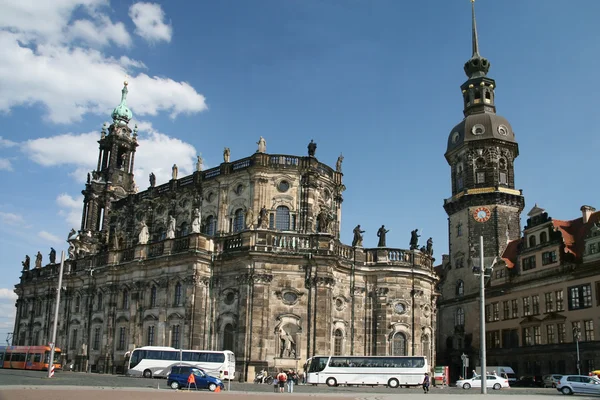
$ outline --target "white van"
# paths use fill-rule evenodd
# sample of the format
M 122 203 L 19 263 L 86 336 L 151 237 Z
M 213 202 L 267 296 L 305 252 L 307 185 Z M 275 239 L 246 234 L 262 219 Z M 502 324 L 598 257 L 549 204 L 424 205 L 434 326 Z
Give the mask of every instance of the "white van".
M 491 366 L 487 365 L 486 368 L 488 374 L 493 374 L 494 372 L 499 376 L 506 378 L 509 382 L 511 384 L 517 381 L 517 377 L 514 371 L 511 367 L 507 366 Z M 476 368 L 477 374 L 481 374 L 481 368 L 480 366 Z

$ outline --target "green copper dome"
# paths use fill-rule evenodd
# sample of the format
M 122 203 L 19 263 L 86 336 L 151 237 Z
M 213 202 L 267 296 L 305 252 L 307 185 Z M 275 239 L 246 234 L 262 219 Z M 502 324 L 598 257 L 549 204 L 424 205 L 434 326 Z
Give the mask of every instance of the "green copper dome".
M 125 81 L 124 86 L 122 90 L 122 95 L 120 104 L 114 109 L 112 113 L 112 117 L 115 122 L 119 122 L 122 124 L 127 124 L 132 118 L 132 114 L 131 110 L 127 106 L 126 99 L 128 91 L 127 86 L 129 82 Z

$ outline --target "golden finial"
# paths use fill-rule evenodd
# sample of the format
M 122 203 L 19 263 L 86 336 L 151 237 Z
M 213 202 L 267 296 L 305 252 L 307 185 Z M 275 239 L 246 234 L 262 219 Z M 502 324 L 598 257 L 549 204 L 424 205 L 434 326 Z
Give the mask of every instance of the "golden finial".
M 476 0 L 471 0 L 471 3 L 474 3 L 475 1 Z
M 128 84 L 127 75 L 125 76 L 124 85 L 127 86 Z

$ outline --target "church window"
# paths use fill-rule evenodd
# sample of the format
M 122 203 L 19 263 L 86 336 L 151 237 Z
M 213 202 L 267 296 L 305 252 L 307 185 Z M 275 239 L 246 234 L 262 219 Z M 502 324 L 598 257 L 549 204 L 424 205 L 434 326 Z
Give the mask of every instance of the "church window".
M 101 329 L 100 327 L 96 327 L 94 333 L 92 349 L 95 350 L 99 350 L 100 346 L 100 337 Z
M 189 233 L 189 226 L 187 222 L 183 222 L 180 226 L 180 228 L 178 232 L 178 237 L 180 237 L 187 236 Z
M 78 335 L 78 329 L 74 329 L 72 332 L 71 339 L 71 344 L 70 348 L 73 349 L 77 349 Z
M 223 330 L 223 350 L 227 350 L 234 351 L 234 329 L 232 324 L 228 323 L 229 324 L 226 324 Z
M 488 100 L 487 102 L 491 101 L 491 92 L 486 90 L 485 93 L 485 99 Z
M 244 186 L 241 184 L 237 185 L 237 186 L 234 191 L 237 195 L 241 195 L 242 194 L 244 190 Z
M 533 235 L 529 237 L 529 247 L 535 247 L 536 245 L 536 237 Z
M 97 295 L 97 310 L 99 311 L 103 309 L 103 293 L 101 292 L 100 291 Z
M 147 336 L 147 345 L 149 346 L 153 346 L 155 341 L 155 325 L 154 327 L 153 325 L 148 327 Z
M 206 218 L 204 229 L 204 233 L 210 236 L 214 236 L 216 232 L 216 219 L 215 217 L 211 215 Z
M 343 334 L 341 330 L 340 329 L 336 329 L 334 333 L 334 354 L 335 356 L 339 356 L 343 354 L 342 350 L 343 340 Z
M 124 327 L 120 327 L 119 330 L 119 337 L 117 346 L 117 350 L 123 350 L 125 349 L 126 333 L 126 328 Z
M 463 177 L 461 176 L 460 175 L 457 179 L 457 190 L 462 190 L 464 187 Z
M 129 294 L 127 289 L 124 289 L 122 293 L 122 308 L 123 310 L 127 310 L 129 307 Z
M 547 238 L 547 233 L 545 232 L 541 232 L 540 237 L 540 244 L 543 244 L 547 242 L 548 241 Z
M 462 223 L 459 222 L 457 225 L 457 236 L 462 236 Z
M 171 329 L 171 347 L 172 347 L 176 349 L 180 348 L 180 340 L 181 334 L 180 329 L 180 325 L 176 324 L 178 325 L 173 325 Z
M 79 313 L 80 311 L 81 302 L 81 298 L 78 294 L 75 299 L 75 303 L 74 310 L 75 313 Z
M 474 97 L 474 103 L 477 104 L 481 102 L 481 92 L 479 90 L 475 90 Z
M 174 292 L 174 300 L 173 305 L 176 306 L 180 306 L 182 301 L 182 286 L 180 282 L 179 282 L 175 285 Z
M 463 308 L 459 307 L 456 311 L 455 316 L 455 327 L 464 326 L 465 324 L 465 316 Z
M 464 283 L 462 280 L 458 280 L 456 286 L 456 295 L 459 296 L 463 296 L 464 294 Z
M 476 175 L 476 183 L 479 184 L 485 183 L 485 173 L 483 172 L 477 172 Z
M 422 354 L 430 360 L 432 359 L 431 354 L 431 345 L 430 340 L 428 335 L 423 335 L 421 340 L 422 344 Z
M 152 308 L 156 307 L 157 294 L 157 290 L 156 286 L 152 286 L 150 294 L 150 308 Z
M 406 356 L 407 354 L 406 337 L 403 333 L 399 332 L 396 332 L 393 337 L 392 340 L 392 355 L 395 356 Z
M 290 213 L 288 207 L 284 206 L 279 206 L 276 210 L 276 228 L 277 230 L 286 231 L 290 229 Z
M 243 230 L 244 228 L 244 210 L 240 208 L 240 209 L 236 210 L 234 215 L 233 224 L 233 232 L 239 232 Z

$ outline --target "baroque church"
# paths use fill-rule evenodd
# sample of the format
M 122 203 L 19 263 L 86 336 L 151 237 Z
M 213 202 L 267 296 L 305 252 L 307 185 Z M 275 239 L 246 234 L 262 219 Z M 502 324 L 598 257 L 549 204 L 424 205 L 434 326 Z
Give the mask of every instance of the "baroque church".
M 595 331 L 600 324 L 600 213 L 590 206 L 582 206 L 582 217 L 572 220 L 555 220 L 543 209 L 535 205 L 527 214 L 527 223 L 521 236 L 520 216 L 525 206 L 523 193 L 515 188 L 515 160 L 520 153 L 512 127 L 506 119 L 496 114 L 495 81 L 487 75 L 491 63 L 480 55 L 474 8 L 472 3 L 472 56 L 463 66 L 468 79 L 461 85 L 464 107 L 464 119 L 450 131 L 445 158 L 451 168 L 452 194 L 444 202 L 444 208 L 448 215 L 449 253 L 438 267 L 440 295 L 438 306 L 437 364 L 449 366 L 452 381 L 468 374 L 480 364 L 480 343 L 485 339 L 488 366 L 511 366 L 518 376 L 540 376 L 544 374 L 587 374 L 600 366 L 600 337 Z M 485 338 L 480 337 L 480 278 L 472 268 L 481 266 L 479 239 L 482 235 L 484 239 L 483 249 L 486 292 L 485 305 Z
M 230 150 L 225 148 L 221 165 L 204 171 L 200 156 L 194 174 L 179 177 L 177 165 L 173 165 L 171 181 L 158 186 L 152 173 L 149 187 L 139 192 L 134 181 L 135 154 L 138 149 L 137 126 L 131 127 L 132 114 L 127 105 L 128 84 L 124 85 L 121 102 L 113 111 L 111 126 L 104 126 L 100 134 L 97 166 L 85 183 L 81 226 L 68 235 L 69 255 L 64 267 L 56 344 L 62 351 L 62 363 L 74 361 L 77 371 L 124 372 L 127 354 L 136 347 L 152 345 L 189 349 L 232 350 L 236 357 L 236 375 L 244 380 L 253 380 L 255 372 L 264 368 L 301 368 L 312 355 L 425 355 L 433 366 L 435 358 L 437 280 L 431 246 L 419 248 L 413 239 L 409 250 L 387 247 L 384 226 L 381 231 L 378 248 L 362 248 L 362 231 L 356 226 L 352 246 L 340 242 L 344 185 L 341 156 L 333 169 L 316 157 L 317 144 L 311 141 L 306 156 L 267 153 L 266 142 L 261 136 L 256 152 L 238 160 L 230 160 Z M 54 257 L 44 264 L 40 253 L 31 269 L 27 258 L 16 291 L 18 296 L 13 345 L 41 345 L 51 340 L 59 266 Z

